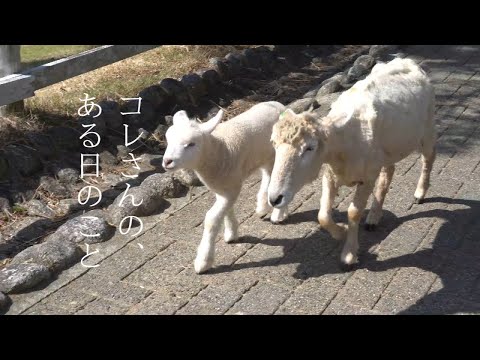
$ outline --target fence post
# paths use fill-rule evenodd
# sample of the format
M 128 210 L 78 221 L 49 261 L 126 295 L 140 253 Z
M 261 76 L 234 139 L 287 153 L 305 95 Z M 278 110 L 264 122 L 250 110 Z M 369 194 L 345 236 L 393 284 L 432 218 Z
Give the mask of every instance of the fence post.
M 17 72 L 20 70 L 21 62 L 20 49 L 20 45 L 0 45 L 0 78 Z M 4 106 L 0 106 L 0 116 L 4 116 L 11 112 L 21 112 L 24 108 L 24 104 L 23 100 Z

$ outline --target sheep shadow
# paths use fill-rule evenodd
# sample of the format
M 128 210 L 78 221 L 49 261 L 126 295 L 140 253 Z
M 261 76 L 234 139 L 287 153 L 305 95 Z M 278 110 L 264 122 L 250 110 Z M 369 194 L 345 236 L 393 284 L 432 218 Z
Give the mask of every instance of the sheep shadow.
M 385 271 L 389 269 L 415 267 L 436 274 L 441 283 L 442 287 L 435 291 L 436 287 L 432 287 L 432 290 L 414 304 L 398 313 L 407 315 L 422 314 L 439 314 L 478 313 L 480 309 L 480 226 L 478 220 L 480 216 L 480 201 L 461 199 L 450 199 L 441 197 L 429 198 L 427 202 L 441 202 L 467 206 L 467 208 L 451 211 L 443 209 L 431 210 L 408 215 L 401 218 L 402 223 L 419 218 L 439 218 L 445 221 L 440 228 L 437 233 L 431 247 L 412 253 L 382 261 L 376 261 L 376 257 L 373 253 L 366 256 L 370 259 L 362 264 L 362 268 L 366 268 L 370 271 Z
M 443 286 L 440 290 L 426 294 L 413 305 L 398 314 L 447 314 L 475 312 L 480 311 L 480 223 L 476 223 L 476 219 L 480 217 L 480 201 L 435 197 L 426 199 L 425 203 L 443 203 L 465 205 L 465 209 L 454 210 L 436 209 L 418 212 L 399 217 L 386 209 L 380 224 L 374 232 L 368 232 L 360 228 L 359 239 L 359 263 L 351 271 L 362 269 L 375 272 L 383 272 L 388 270 L 414 267 L 436 274 Z M 232 272 L 257 267 L 273 267 L 288 264 L 297 264 L 293 278 L 304 280 L 323 276 L 329 274 L 340 274 L 344 272 L 339 261 L 343 242 L 335 241 L 325 230 L 317 230 L 302 238 L 293 239 L 271 238 L 260 239 L 255 237 L 245 236 L 238 241 L 242 243 L 261 244 L 265 246 L 282 247 L 285 255 L 262 260 L 234 264 L 230 266 L 220 266 L 210 273 Z M 386 239 L 389 234 L 403 224 L 416 219 L 427 219 L 436 218 L 444 220 L 433 241 L 431 247 L 394 258 L 382 261 L 378 260 L 376 254 L 371 253 L 371 249 Z M 298 225 L 305 222 L 316 221 L 318 209 L 293 214 L 283 225 Z M 336 212 L 334 215 L 335 221 L 344 221 L 346 217 L 345 212 Z
M 237 243 L 260 244 L 275 247 L 283 247 L 284 256 L 243 263 L 237 263 L 227 266 L 220 266 L 210 271 L 212 273 L 230 272 L 248 268 L 273 266 L 285 264 L 298 264 L 296 271 L 293 275 L 294 278 L 304 280 L 313 277 L 318 277 L 330 273 L 339 273 L 343 272 L 339 259 L 343 243 L 332 238 L 326 230 L 318 228 L 303 238 L 259 238 L 247 235 L 240 238 Z M 364 255 L 373 246 L 378 244 L 387 237 L 389 233 L 401 224 L 401 220 L 388 210 L 384 210 L 382 224 L 373 232 L 367 232 L 361 226 L 359 232 L 359 256 L 362 260 Z M 310 211 L 292 213 L 280 226 L 298 225 L 307 222 L 317 223 L 318 208 Z M 333 218 L 337 222 L 345 221 L 347 215 L 345 211 L 333 211 Z M 328 267 L 317 260 L 328 257 L 339 261 L 328 261 Z M 363 215 L 363 223 L 367 215 Z

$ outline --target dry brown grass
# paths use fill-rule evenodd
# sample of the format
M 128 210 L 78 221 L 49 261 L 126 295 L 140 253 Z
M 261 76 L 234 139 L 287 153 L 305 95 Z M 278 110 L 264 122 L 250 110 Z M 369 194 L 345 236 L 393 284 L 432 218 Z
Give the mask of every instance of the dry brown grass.
M 90 96 L 96 97 L 96 102 L 103 99 L 118 100 L 123 97 L 134 97 L 144 88 L 159 82 L 163 78 L 169 77 L 178 78 L 185 74 L 209 66 L 209 59 L 213 57 L 222 57 L 230 52 L 240 50 L 250 46 L 244 45 L 171 45 L 157 48 L 124 60 L 67 80 L 37 91 L 35 96 L 26 101 L 26 109 L 33 114 L 41 114 L 41 120 L 49 121 L 48 115 L 71 117 L 75 115 L 81 103 L 79 99 L 86 93 Z

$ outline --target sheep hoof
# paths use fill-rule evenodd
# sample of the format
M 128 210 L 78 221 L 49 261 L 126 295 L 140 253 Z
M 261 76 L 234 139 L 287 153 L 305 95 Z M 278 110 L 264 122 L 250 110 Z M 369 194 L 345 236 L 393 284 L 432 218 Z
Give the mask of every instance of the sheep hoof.
M 365 230 L 371 232 L 371 231 L 375 231 L 376 229 L 376 224 L 373 224 L 365 223 L 365 227 L 364 225 Z
M 230 243 L 238 239 L 238 233 L 228 232 L 224 234 L 224 239 L 225 243 Z
M 284 221 L 288 218 L 288 212 L 284 209 L 274 209 L 271 216 L 270 217 L 270 221 L 274 224 L 278 224 Z
M 341 258 L 341 262 L 347 265 L 352 265 L 358 262 L 357 254 L 356 256 L 353 252 L 350 251 L 346 253 L 342 253 Z
M 195 271 L 197 274 L 201 274 L 204 273 L 210 269 L 213 265 L 213 259 L 195 259 L 194 266 Z
M 351 264 L 346 264 L 342 262 L 341 261 L 339 266 L 341 271 L 347 273 L 355 270 L 356 265 L 355 263 Z
M 422 204 L 424 203 L 424 199 L 420 198 L 416 198 L 415 196 L 415 204 Z

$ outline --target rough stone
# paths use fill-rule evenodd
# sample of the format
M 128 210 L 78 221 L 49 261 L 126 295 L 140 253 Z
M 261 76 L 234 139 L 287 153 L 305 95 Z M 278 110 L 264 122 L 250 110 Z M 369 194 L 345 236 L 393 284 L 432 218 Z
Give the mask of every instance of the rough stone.
M 49 218 L 54 218 L 56 214 L 55 211 L 48 207 L 45 203 L 40 200 L 34 199 L 32 199 L 23 205 L 27 210 L 27 212 L 29 216 L 37 216 Z
M 31 148 L 21 145 L 14 144 L 10 144 L 5 147 L 4 152 L 9 164 L 9 169 L 14 169 L 24 176 L 29 176 L 42 169 L 43 167 L 37 152 Z
M 66 186 L 62 184 L 57 180 L 49 176 L 42 176 L 40 179 L 40 184 L 42 189 L 46 191 L 52 195 L 58 198 L 66 198 L 70 197 L 70 192 Z
M 119 162 L 119 160 L 110 152 L 106 150 L 103 151 L 99 153 L 100 163 L 106 165 L 110 166 L 114 166 L 118 164 Z
M 139 128 L 138 130 L 138 134 L 142 140 L 147 140 L 150 136 L 150 132 L 146 130 L 143 128 Z
M 321 87 L 326 84 L 334 80 L 336 80 L 340 81 L 340 79 L 344 76 L 344 72 L 339 72 L 337 73 L 331 77 L 328 78 L 321 82 L 320 86 Z
M 59 182 L 65 184 L 75 184 L 79 179 L 80 173 L 77 169 L 71 168 L 62 168 L 56 172 L 56 176 L 57 176 Z
M 277 59 L 272 50 L 270 47 L 263 45 L 252 49 L 259 54 L 262 64 L 262 70 L 266 70 L 266 71 L 270 70 L 275 67 L 276 61 Z
M 142 103 L 147 102 L 151 103 L 156 108 L 161 107 L 170 101 L 170 97 L 168 93 L 159 85 L 154 85 L 146 88 L 140 92 L 138 96 L 142 98 Z
M 30 200 L 34 197 L 35 193 L 35 189 L 29 189 L 23 186 L 19 187 L 21 188 L 15 188 L 15 187 L 11 189 L 11 199 L 14 204 L 17 203 L 22 203 Z
M 153 133 L 156 140 L 163 143 L 164 141 L 166 144 L 166 140 L 165 135 L 168 129 L 168 126 L 166 125 L 161 124 L 157 126 Z
M 162 166 L 163 155 L 155 154 L 145 154 L 141 155 L 141 160 L 143 164 L 147 164 L 154 167 L 159 171 L 163 173 L 165 171 Z
M 304 99 L 300 99 L 293 102 L 287 106 L 287 107 L 291 109 L 296 113 L 300 113 L 304 111 L 306 111 L 313 105 L 315 108 L 315 102 L 316 102 L 315 98 L 306 98 Z
M 179 180 L 182 184 L 188 187 L 193 186 L 203 186 L 203 184 L 195 173 L 194 171 L 186 169 L 182 169 L 176 172 L 175 171 L 174 177 Z
M 316 96 L 321 96 L 333 93 L 340 91 L 342 87 L 337 79 L 333 79 L 322 86 L 317 93 Z
M 61 271 L 77 261 L 85 254 L 80 247 L 79 247 L 65 239 L 53 236 L 50 236 L 46 241 L 40 244 L 34 245 L 22 251 L 14 257 L 11 263 L 12 264 L 32 263 L 42 265 L 46 267 L 53 272 Z
M 55 148 L 54 144 L 52 140 L 49 136 L 37 133 L 29 133 L 25 135 L 27 139 L 30 143 L 39 153 L 43 157 L 48 158 L 52 156 L 55 152 Z
M 123 118 L 121 112 L 120 105 L 114 101 L 106 100 L 98 103 L 102 109 L 102 113 L 95 119 L 100 119 L 100 122 L 104 124 L 107 129 L 113 129 L 119 131 L 123 131 Z
M 245 57 L 245 61 L 248 67 L 255 68 L 260 68 L 262 63 L 259 54 L 256 52 L 251 48 L 248 48 L 242 51 L 242 52 Z
M 171 115 L 166 115 L 164 118 L 164 122 L 166 126 L 169 126 L 173 125 L 173 116 Z
M 215 89 L 221 82 L 220 76 L 219 75 L 215 70 L 211 69 L 204 69 L 197 72 L 197 73 L 204 81 L 208 89 Z
M 383 59 L 390 54 L 394 53 L 398 50 L 398 45 L 372 45 L 369 51 L 369 55 L 377 59 Z
M 11 303 L 11 299 L 6 295 L 1 292 L 0 293 L 0 312 L 7 308 Z
M 235 76 L 241 73 L 242 69 L 242 64 L 240 60 L 232 53 L 230 53 L 225 56 L 225 63 L 228 69 L 230 76 Z
M 357 80 L 361 78 L 363 76 L 369 73 L 370 69 L 375 65 L 375 60 L 372 56 L 368 55 L 362 55 L 354 62 L 353 66 L 349 69 L 348 74 L 348 79 L 351 81 Z
M 109 144 L 114 146 L 114 147 L 121 144 L 124 144 L 124 137 L 122 137 L 118 135 L 107 135 L 106 138 L 107 139 Z M 121 130 L 124 131 L 124 130 L 125 129 Z
M 175 79 L 171 78 L 165 78 L 160 82 L 159 86 L 170 96 L 174 97 L 180 105 L 185 106 L 183 105 L 189 104 L 190 100 L 188 92 L 184 85 L 179 81 Z
M 128 195 L 132 195 L 136 203 L 142 201 L 140 205 L 136 206 L 132 203 L 132 198 L 125 199 L 120 207 L 120 203 L 124 194 L 122 192 L 107 209 L 106 212 L 106 219 L 109 225 L 118 226 L 125 217 L 130 216 L 143 216 L 150 215 L 161 208 L 164 203 L 164 199 L 155 192 L 155 189 L 149 189 L 139 186 L 128 189 Z
M 114 228 L 110 226 L 104 219 L 105 215 L 102 210 L 92 210 L 74 218 L 68 221 L 58 228 L 56 232 L 51 235 L 51 239 L 62 239 L 65 241 L 69 241 L 76 244 L 81 243 L 86 243 L 90 244 L 102 242 L 108 240 L 114 234 Z M 99 236 L 86 236 L 82 234 L 90 235 L 99 234 Z
M 0 196 L 0 211 L 5 212 L 11 212 L 12 210 L 10 205 L 10 201 L 5 197 L 4 196 Z
M 0 181 L 7 181 L 9 177 L 9 164 L 7 159 L 3 153 L 1 151 L 0 153 Z
M 121 160 L 126 158 L 129 157 L 129 153 L 132 151 L 129 148 L 124 145 L 117 145 L 117 159 Z
M 124 114 L 124 123 L 129 125 L 129 140 L 134 140 L 134 131 L 131 127 L 136 128 L 150 124 L 156 122 L 159 116 L 156 106 L 149 102 L 141 102 L 140 109 L 140 113 L 138 113 L 138 100 L 133 100 L 125 103 L 122 107 L 122 111 Z M 124 132 L 125 128 L 121 131 Z
M 211 58 L 209 62 L 217 73 L 219 74 L 221 80 L 227 80 L 230 78 L 229 69 L 227 65 L 226 64 L 225 59 L 217 58 Z
M 50 272 L 47 267 L 39 264 L 30 263 L 28 264 L 12 264 L 0 270 L 0 291 L 8 294 L 11 293 L 18 293 L 30 289 L 51 276 Z
M 56 214 L 60 217 L 81 210 L 92 209 L 91 205 L 97 203 L 98 199 L 97 192 L 94 190 L 92 190 L 92 196 L 95 195 L 95 197 L 92 197 L 83 205 L 78 202 L 77 196 L 72 199 L 63 199 L 59 201 L 55 208 Z M 105 204 L 106 200 L 106 196 L 104 191 L 101 201 L 94 207 L 100 207 Z M 85 198 L 83 201 L 87 199 Z
M 83 134 L 87 132 L 92 133 L 98 133 L 101 137 L 105 135 L 107 131 L 105 117 L 101 114 L 95 118 L 96 114 L 88 115 L 89 116 L 80 117 L 76 120 L 79 125 L 79 129 Z M 95 134 L 90 134 L 80 140 L 82 147 L 86 139 L 90 139 L 94 143 L 98 142 L 98 138 Z M 93 128 L 90 125 L 95 124 Z
M 336 101 L 341 94 L 342 93 L 338 92 L 336 93 L 335 93 L 324 95 L 317 96 L 316 99 L 317 103 L 322 106 L 326 106 L 330 107 L 332 103 Z
M 128 194 L 133 196 L 136 203 L 143 201 L 140 205 L 134 207 L 131 198 L 124 200 L 121 208 L 119 205 L 124 194 L 120 194 L 108 208 L 106 218 L 109 224 L 118 226 L 125 216 L 145 216 L 150 215 L 162 208 L 165 203 L 164 199 L 167 198 L 177 197 L 181 195 L 185 192 L 185 187 L 181 182 L 170 175 L 164 174 L 153 174 L 145 179 L 140 186 L 134 188 L 130 188 Z
M 88 174 L 90 173 L 94 173 L 96 170 L 96 166 L 92 166 L 96 164 L 96 160 L 95 157 L 91 156 L 85 156 L 83 160 L 83 165 L 80 156 L 79 159 L 78 164 L 82 164 L 80 166 L 84 165 L 83 166 L 83 172 Z M 98 161 L 98 169 L 101 170 L 102 166 L 100 165 L 100 161 Z M 93 155 L 91 154 L 85 154 L 88 155 Z
M 206 84 L 202 78 L 197 74 L 193 73 L 185 75 L 181 78 L 181 82 L 185 87 L 190 95 L 192 100 L 195 102 L 199 99 L 207 94 L 208 90 Z
M 301 97 L 303 98 L 310 98 L 315 97 L 317 93 L 322 86 L 321 84 L 318 85 L 312 88 Z
M 82 146 L 82 142 L 79 138 L 83 133 L 76 130 L 72 128 L 59 126 L 55 126 L 48 129 L 47 132 L 53 141 L 57 149 L 66 150 L 72 150 L 80 148 Z
M 153 174 L 148 177 L 142 182 L 141 187 L 145 189 L 155 189 L 155 195 L 165 198 L 175 198 L 183 195 L 185 191 L 185 186 L 176 178 L 169 174 Z
M 8 241 L 10 243 L 19 247 L 25 247 L 25 244 L 31 244 L 43 236 L 49 228 L 51 228 L 53 223 L 52 220 L 38 217 L 26 217 L 13 223 L 2 229 L 2 234 Z M 4 254 L 10 253 L 5 248 L 5 253 L 0 253 L 0 258 L 2 258 Z
M 351 68 L 341 77 L 343 78 L 339 79 L 339 81 L 340 84 L 345 90 L 350 88 L 354 85 L 355 81 L 354 77 L 348 74 Z

